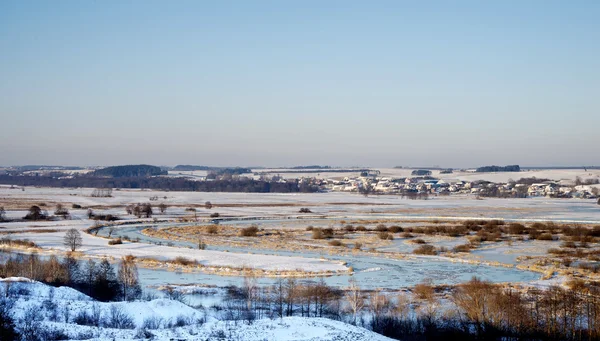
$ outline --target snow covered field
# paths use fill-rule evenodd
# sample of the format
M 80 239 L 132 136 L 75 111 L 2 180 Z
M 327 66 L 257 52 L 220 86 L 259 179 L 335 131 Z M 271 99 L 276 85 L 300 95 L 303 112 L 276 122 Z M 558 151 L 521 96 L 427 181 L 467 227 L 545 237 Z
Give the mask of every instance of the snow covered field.
M 412 200 L 390 195 L 364 197 L 355 193 L 344 193 L 338 192 L 305 194 L 239 193 L 176 192 L 141 190 L 115 190 L 110 198 L 97 198 L 89 196 L 94 189 L 27 188 L 23 191 L 0 185 L 0 203 L 8 212 L 7 217 L 20 217 L 33 204 L 45 203 L 51 211 L 58 202 L 66 205 L 77 204 L 107 213 L 124 215 L 124 206 L 129 204 L 144 203 L 158 204 L 163 203 L 169 206 L 166 215 L 154 215 L 165 218 L 186 215 L 185 208 L 195 205 L 199 217 L 208 219 L 210 214 L 216 212 L 224 216 L 278 216 L 282 217 L 299 216 L 299 208 L 308 206 L 315 215 L 322 215 L 335 218 L 375 218 L 379 217 L 402 218 L 496 218 L 511 220 L 545 220 L 600 223 L 600 208 L 593 199 L 558 199 L 540 198 L 508 199 L 488 198 L 479 201 L 473 196 L 467 195 L 444 197 L 432 197 L 428 200 Z M 203 209 L 205 201 L 210 201 L 214 206 L 211 210 Z M 158 197 L 157 201 L 149 201 L 150 197 Z M 74 215 L 83 215 L 86 211 L 80 211 Z
M 172 260 L 179 257 L 195 260 L 205 266 L 218 267 L 251 268 L 272 271 L 290 271 L 299 270 L 307 272 L 346 271 L 347 267 L 339 263 L 310 258 L 233 253 L 218 251 L 190 249 L 124 241 L 121 245 L 108 245 L 108 239 L 93 236 L 82 232 L 83 246 L 77 250 L 88 256 L 97 257 L 110 257 L 119 258 L 126 255 L 132 255 L 139 258 L 152 258 L 162 260 Z M 51 233 L 34 233 L 12 234 L 11 239 L 28 239 L 33 241 L 39 246 L 48 251 L 57 250 L 66 252 L 67 250 L 64 244 L 64 232 L 53 232 Z
M 338 228 L 347 223 L 361 224 L 362 221 L 399 220 L 398 224 L 407 227 L 419 221 L 447 220 L 447 224 L 466 219 L 501 218 L 506 220 L 531 221 L 582 222 L 600 225 L 600 208 L 594 200 L 533 198 L 521 199 L 494 199 L 478 200 L 471 196 L 433 197 L 429 200 L 416 200 L 402 199 L 397 196 L 363 196 L 351 193 L 271 194 L 179 192 L 140 190 L 113 190 L 112 197 L 104 198 L 91 197 L 92 189 L 28 188 L 23 190 L 0 186 L 0 205 L 7 208 L 7 218 L 16 221 L 0 223 L 0 231 L 15 239 L 30 239 L 43 248 L 41 253 L 66 252 L 63 242 L 64 231 L 71 228 L 84 230 L 96 222 L 87 218 L 87 207 L 91 207 L 96 213 L 117 215 L 123 221 L 138 220 L 144 224 L 116 226 L 114 235 L 143 241 L 136 243 L 125 241 L 120 245 L 108 245 L 108 239 L 82 233 L 83 244 L 80 250 L 84 255 L 95 258 L 108 257 L 118 258 L 130 254 L 140 258 L 167 260 L 183 257 L 197 261 L 204 266 L 230 268 L 252 268 L 271 271 L 337 272 L 343 275 L 326 278 L 328 284 L 340 287 L 348 286 L 348 271 L 351 266 L 355 272 L 351 275 L 368 289 L 409 287 L 430 277 L 436 284 L 456 284 L 469 279 L 474 275 L 493 281 L 526 282 L 539 279 L 539 274 L 511 268 L 489 266 L 482 264 L 466 264 L 444 257 L 402 257 L 395 259 L 386 255 L 361 255 L 329 253 L 326 248 L 322 251 L 294 250 L 261 250 L 230 245 L 212 245 L 206 250 L 198 250 L 194 244 L 159 239 L 152 240 L 139 233 L 145 224 L 159 228 L 166 227 L 192 215 L 185 209 L 194 206 L 201 221 L 208 222 L 210 213 L 218 212 L 222 216 L 237 219 L 256 218 L 260 220 L 240 220 L 223 223 L 239 228 L 254 224 L 266 229 L 305 229 L 309 225 Z M 152 280 L 143 284 L 187 283 L 197 281 L 219 285 L 238 284 L 241 279 L 208 274 L 177 274 L 161 270 L 146 276 Z M 70 208 L 72 204 L 82 205 L 83 209 L 70 209 L 72 220 L 31 221 L 17 221 L 27 213 L 28 206 L 43 203 L 51 215 L 58 202 Z M 154 218 L 164 222 L 153 223 L 153 218 L 140 219 L 126 214 L 124 206 L 136 203 L 167 204 L 167 213 L 161 214 L 155 211 Z M 474 251 L 474 260 L 493 261 L 507 260 L 507 264 L 513 264 L 519 253 L 512 253 L 507 258 L 505 248 Z M 395 240 L 375 251 L 410 253 L 416 248 L 396 236 Z M 467 240 L 458 238 L 437 242 L 430 241 L 433 245 L 451 248 Z M 313 213 L 307 216 L 297 213 L 300 207 L 309 207 Z M 208 210 L 204 206 L 205 201 L 211 201 L 213 208 Z

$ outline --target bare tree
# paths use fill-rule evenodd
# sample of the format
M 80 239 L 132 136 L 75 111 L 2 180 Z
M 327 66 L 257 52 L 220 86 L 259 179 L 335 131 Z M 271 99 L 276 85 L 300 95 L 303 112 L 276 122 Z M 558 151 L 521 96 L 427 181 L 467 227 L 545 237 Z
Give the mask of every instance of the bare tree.
M 5 221 L 5 216 L 6 212 L 3 206 L 0 206 L 0 222 Z
M 206 201 L 205 204 L 205 208 L 208 209 L 212 209 L 213 206 L 211 202 L 210 201 Z
M 55 215 L 58 216 L 63 217 L 61 218 L 66 219 L 70 218 L 70 214 L 67 208 L 62 205 L 63 204 L 58 204 L 55 211 Z
M 162 203 L 160 204 L 159 205 L 159 209 L 161 213 L 161 214 L 165 214 L 167 209 L 167 205 L 163 203 Z
M 131 255 L 127 255 L 122 258 L 118 272 L 118 280 L 121 285 L 122 289 L 123 299 L 128 301 L 133 300 L 137 298 L 141 295 L 141 289 L 139 283 L 137 267 L 135 264 L 135 257 Z
M 348 303 L 351 311 L 353 315 L 353 324 L 356 324 L 356 320 L 357 316 L 361 311 L 364 307 L 364 299 L 361 292 L 360 287 L 356 283 L 354 279 L 349 280 L 350 286 L 346 291 L 345 296 Z
M 65 235 L 64 238 L 64 245 L 73 252 L 75 251 L 82 246 L 82 238 L 80 232 L 74 228 L 68 230 Z

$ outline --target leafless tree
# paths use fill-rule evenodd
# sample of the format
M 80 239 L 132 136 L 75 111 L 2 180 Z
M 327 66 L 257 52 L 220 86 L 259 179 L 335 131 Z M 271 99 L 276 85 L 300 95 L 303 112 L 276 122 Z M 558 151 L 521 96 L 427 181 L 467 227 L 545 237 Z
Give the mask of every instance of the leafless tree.
M 161 214 L 165 214 L 165 213 L 167 209 L 167 205 L 163 203 L 159 204 L 159 209 L 161 213 Z
M 122 258 L 118 272 L 118 280 L 121 285 L 122 289 L 123 299 L 127 301 L 135 299 L 139 297 L 141 293 L 141 289 L 139 283 L 137 267 L 135 264 L 135 257 L 131 255 L 127 255 Z
M 76 251 L 76 250 L 82 246 L 82 238 L 80 232 L 74 228 L 68 230 L 65 235 L 64 238 L 64 245 L 72 252 Z
M 63 218 L 64 219 L 68 219 L 70 216 L 68 209 L 61 204 L 57 204 L 57 206 L 54 214 Z
M 349 305 L 350 310 L 353 316 L 353 324 L 356 324 L 356 320 L 358 315 L 364 307 L 364 299 L 361 292 L 360 287 L 356 283 L 354 279 L 349 280 L 350 286 L 346 289 L 345 297 Z
M 5 221 L 5 216 L 6 212 L 3 206 L 0 206 L 0 222 Z

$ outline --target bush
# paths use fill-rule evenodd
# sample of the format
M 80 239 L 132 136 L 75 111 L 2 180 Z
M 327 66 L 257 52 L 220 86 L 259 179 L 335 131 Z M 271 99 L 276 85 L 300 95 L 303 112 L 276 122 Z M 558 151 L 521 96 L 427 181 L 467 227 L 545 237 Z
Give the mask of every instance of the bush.
M 412 234 L 408 232 L 405 232 L 401 234 L 401 237 L 404 238 L 409 239 L 415 237 Z
M 352 225 L 346 225 L 344 228 L 345 231 L 350 232 L 354 232 L 355 230 L 354 226 Z
M 123 242 L 121 238 L 116 238 L 118 239 L 112 239 L 108 241 L 108 245 L 116 245 L 123 244 Z
M 217 234 L 218 232 L 218 226 L 214 225 L 211 225 L 207 227 L 207 233 L 212 234 Z
M 248 227 L 240 229 L 240 236 L 245 237 L 256 237 L 259 230 L 257 226 L 253 225 Z
M 437 255 L 437 252 L 434 246 L 430 245 L 421 245 L 413 251 L 414 254 L 423 255 Z
M 334 233 L 333 234 L 333 229 L 329 228 L 322 229 L 320 228 L 314 228 L 312 231 L 312 238 L 315 239 L 325 239 L 332 238 Z
M 362 225 L 358 226 L 356 229 L 356 231 L 360 231 L 362 232 L 367 231 L 366 227 Z
M 145 318 L 142 324 L 142 328 L 144 329 L 148 329 L 153 330 L 160 329 L 163 324 L 163 319 L 159 317 L 153 316 Z
M 301 208 L 299 211 L 299 213 L 312 213 L 312 211 L 308 208 Z
M 416 285 L 413 289 L 413 292 L 417 297 L 421 299 L 428 300 L 433 298 L 435 292 L 433 287 L 430 284 L 426 283 L 421 283 Z
M 553 237 L 551 233 L 541 233 L 537 238 L 538 240 L 551 241 L 553 240 Z
M 464 244 L 462 245 L 458 245 L 453 248 L 453 251 L 456 252 L 470 252 L 471 250 L 471 245 L 469 244 Z
M 358 242 L 355 242 L 353 248 L 356 250 L 360 250 L 362 248 L 362 244 Z
M 532 230 L 533 229 L 546 229 L 546 224 L 540 222 L 536 222 L 531 225 Z
M 82 207 L 81 205 L 77 204 L 72 204 L 72 208 L 75 209 L 81 209 Z
M 216 218 L 220 217 L 220 214 L 216 212 L 211 214 L 210 215 L 211 218 Z
M 388 229 L 389 232 L 396 233 L 403 232 L 403 228 L 397 225 L 392 225 L 394 226 L 390 226 Z
M 342 246 L 344 245 L 338 240 L 332 240 L 327 243 L 331 246 L 337 247 Z
M 110 310 L 110 314 L 109 318 L 107 322 L 107 327 L 111 328 L 122 329 L 134 329 L 135 325 L 132 317 L 126 314 L 122 307 L 113 304 Z
M 508 232 L 511 234 L 523 234 L 525 230 L 525 226 L 521 224 L 517 223 L 511 223 L 508 227 Z
M 428 243 L 424 240 L 420 238 L 416 239 L 413 239 L 411 242 L 415 244 L 426 244 Z
M 387 232 L 379 232 L 378 235 L 379 239 L 384 240 L 394 240 L 393 235 Z
M 315 228 L 312 226 L 308 226 L 306 229 L 306 231 L 311 231 Z
M 324 239 L 324 236 L 322 230 L 319 228 L 315 229 L 312 229 L 312 239 Z
M 380 224 L 376 226 L 375 231 L 380 232 L 387 232 L 388 230 L 388 229 L 385 225 L 381 224 Z
M 195 265 L 196 265 L 199 263 L 195 260 L 189 259 L 185 257 L 181 256 L 177 256 L 172 262 L 172 263 L 184 266 Z

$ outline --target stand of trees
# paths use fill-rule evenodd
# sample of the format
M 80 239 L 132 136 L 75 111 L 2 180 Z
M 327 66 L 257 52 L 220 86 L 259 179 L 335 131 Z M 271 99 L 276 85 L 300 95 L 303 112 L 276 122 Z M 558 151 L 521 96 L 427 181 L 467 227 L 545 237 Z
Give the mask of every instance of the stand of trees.
M 546 290 L 532 289 L 525 292 L 516 290 L 476 279 L 458 286 L 450 293 L 449 303 L 443 307 L 435 297 L 433 288 L 425 284 L 414 287 L 413 292 L 418 299 L 412 302 L 403 294 L 396 296 L 376 290 L 372 292 L 362 292 L 354 282 L 345 292 L 328 286 L 322 281 L 299 281 L 293 278 L 277 280 L 272 286 L 258 287 L 253 277 L 248 276 L 241 287 L 230 287 L 221 308 L 224 320 L 251 320 L 262 318 L 278 318 L 286 316 L 325 317 L 359 325 L 392 338 L 403 340 L 594 340 L 600 339 L 600 291 L 598 287 L 580 285 L 571 289 L 551 287 Z
M 305 181 L 300 184 L 298 180 L 288 180 L 284 182 L 257 180 L 241 177 L 237 179 L 206 181 L 195 181 L 182 178 L 156 177 L 126 177 L 112 178 L 88 176 L 83 175 L 70 178 L 62 178 L 47 176 L 14 176 L 5 174 L 0 176 L 0 183 L 21 186 L 62 187 L 121 188 L 140 188 L 161 190 L 184 191 L 223 192 L 270 193 L 309 193 L 319 191 L 319 186 Z
M 105 258 L 98 263 L 91 259 L 85 262 L 78 261 L 70 253 L 61 261 L 54 254 L 45 261 L 36 254 L 25 255 L 17 254 L 9 257 L 4 264 L 0 264 L 0 277 L 25 277 L 54 286 L 68 286 L 78 290 L 100 301 L 131 300 L 141 298 L 141 289 L 138 278 L 137 269 L 132 256 L 127 256 L 123 258 L 119 267 L 118 277 L 113 266 Z
M 494 165 L 490 166 L 486 166 L 480 167 L 476 169 L 476 172 L 520 172 L 520 166 L 518 165 L 510 165 L 502 167 L 503 166 L 497 166 Z
M 160 167 L 148 165 L 126 165 L 122 166 L 112 166 L 97 170 L 93 172 L 93 176 L 102 177 L 140 177 L 151 176 L 166 175 L 169 173 L 167 171 L 163 171 Z

